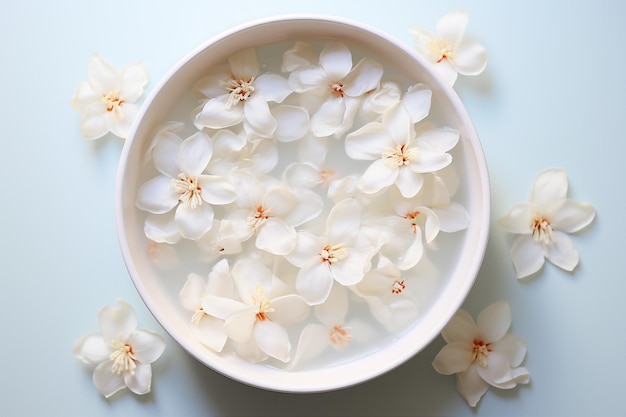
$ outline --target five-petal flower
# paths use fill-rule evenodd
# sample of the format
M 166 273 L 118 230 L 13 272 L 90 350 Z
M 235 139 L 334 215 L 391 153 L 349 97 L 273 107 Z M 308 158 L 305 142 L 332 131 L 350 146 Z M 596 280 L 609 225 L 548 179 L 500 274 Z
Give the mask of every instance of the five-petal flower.
M 567 234 L 577 232 L 591 223 L 595 216 L 595 210 L 590 204 L 575 201 L 567 198 L 568 182 L 566 172 L 559 168 L 551 168 L 543 171 L 539 174 L 534 182 L 529 202 L 516 204 L 506 215 L 497 220 L 506 231 L 522 235 L 515 240 L 511 250 L 511 254 L 518 278 L 523 278 L 540 270 L 546 258 L 554 264 L 568 271 L 572 271 L 577 265 L 579 261 L 579 255 Z
M 86 139 L 97 139 L 110 132 L 121 138 L 126 138 L 138 110 L 137 102 L 143 94 L 144 88 L 148 82 L 148 71 L 143 63 L 128 64 L 120 73 L 110 64 L 98 55 L 93 55 L 90 59 L 88 66 L 88 81 L 79 84 L 71 100 L 71 106 L 82 116 L 81 127 L 81 136 Z
M 468 14 L 463 10 L 456 10 L 447 14 L 440 19 L 437 25 L 435 34 L 423 28 L 416 27 L 410 31 L 415 37 L 415 46 L 417 51 L 430 62 L 442 77 L 452 86 L 455 82 L 458 74 L 467 75 L 478 75 L 485 69 L 487 62 L 487 52 L 481 44 L 465 35 L 465 31 L 468 21 Z
M 530 376 L 526 368 L 520 366 L 526 354 L 526 346 L 522 339 L 508 331 L 511 324 L 511 311 L 507 302 L 498 302 L 487 307 L 478 315 L 476 323 L 465 310 L 459 310 L 442 331 L 442 336 L 447 343 L 434 359 L 433 366 L 437 372 L 446 375 L 457 374 L 457 386 L 460 393 L 473 408 L 478 402 L 490 385 L 498 388 L 509 389 L 519 384 L 529 383 Z
M 74 345 L 73 352 L 78 359 L 88 364 L 97 365 L 93 373 L 93 382 L 102 395 L 108 398 L 117 392 L 126 387 L 136 394 L 147 394 L 151 388 L 152 369 L 151 364 L 159 358 L 165 349 L 165 341 L 159 334 L 143 329 L 137 329 L 137 320 L 134 310 L 126 301 L 118 300 L 118 307 L 105 306 L 100 310 L 99 317 L 100 333 L 89 334 L 79 339 Z

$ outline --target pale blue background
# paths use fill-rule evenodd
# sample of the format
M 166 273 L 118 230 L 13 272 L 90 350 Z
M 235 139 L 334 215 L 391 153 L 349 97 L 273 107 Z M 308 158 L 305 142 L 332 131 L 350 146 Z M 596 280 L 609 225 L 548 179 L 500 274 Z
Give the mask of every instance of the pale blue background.
M 626 414 L 623 392 L 626 363 L 626 285 L 624 265 L 626 151 L 625 2 L 604 0 L 575 1 L 399 0 L 312 1 L 226 0 L 185 1 L 123 0 L 93 1 L 0 1 L 0 180 L 2 228 L 1 273 L 0 416 L 69 416 L 114 415 L 126 416 L 331 415 L 387 416 L 402 415 L 533 415 L 570 416 Z M 513 204 L 527 199 L 535 175 L 544 168 L 561 166 L 569 173 L 571 197 L 594 204 L 599 217 L 587 230 L 572 237 L 582 257 L 579 267 L 571 274 L 548 264 L 539 275 L 523 282 L 516 281 L 507 250 L 513 240 L 493 222 L 485 263 L 465 306 L 473 315 L 492 302 L 507 299 L 513 311 L 513 331 L 529 343 L 525 365 L 532 375 L 532 384 L 509 391 L 490 389 L 476 409 L 469 408 L 456 392 L 455 377 L 440 376 L 430 365 L 443 343 L 441 338 L 403 366 L 371 382 L 342 391 L 312 395 L 294 395 L 266 392 L 229 380 L 199 364 L 168 338 L 168 350 L 154 367 L 153 392 L 141 398 L 126 392 L 107 402 L 91 384 L 91 372 L 74 358 L 70 349 L 81 335 L 97 330 L 97 311 L 121 297 L 135 305 L 142 326 L 161 331 L 141 302 L 125 270 L 116 237 L 113 204 L 116 167 L 124 141 L 110 136 L 92 143 L 79 139 L 79 117 L 68 104 L 75 86 L 85 79 L 88 57 L 96 51 L 118 67 L 143 59 L 152 74 L 149 89 L 186 53 L 214 34 L 251 19 L 287 12 L 329 13 L 368 23 L 411 45 L 408 29 L 417 25 L 434 28 L 438 18 L 456 7 L 464 7 L 471 17 L 468 32 L 481 41 L 491 54 L 486 72 L 476 78 L 461 78 L 456 86 L 481 136 L 491 173 L 493 220 L 505 213 Z

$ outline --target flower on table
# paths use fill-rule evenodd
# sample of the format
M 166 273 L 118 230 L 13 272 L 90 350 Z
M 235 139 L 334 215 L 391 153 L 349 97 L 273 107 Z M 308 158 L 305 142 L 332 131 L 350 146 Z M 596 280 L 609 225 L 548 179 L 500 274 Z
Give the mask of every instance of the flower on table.
M 143 62 L 127 65 L 120 73 L 109 63 L 95 53 L 89 60 L 88 69 L 88 81 L 79 83 L 71 100 L 71 104 L 75 111 L 81 115 L 81 136 L 85 139 L 97 139 L 110 132 L 119 137 L 124 139 L 128 136 L 130 128 L 138 112 L 137 102 L 142 96 L 149 79 L 147 70 Z
M 511 311 L 507 302 L 498 302 L 487 307 L 479 313 L 476 323 L 466 311 L 460 310 L 456 313 L 442 331 L 442 336 L 447 343 L 433 360 L 433 366 L 438 373 L 446 375 L 457 374 L 457 388 L 469 405 L 475 407 L 490 385 L 502 389 L 510 389 L 520 384 L 526 384 L 531 380 L 528 370 L 520 366 L 526 354 L 526 345 L 522 339 L 508 331 L 511 324 Z
M 511 254 L 518 278 L 526 277 L 540 270 L 544 263 L 546 258 L 555 265 L 567 271 L 573 271 L 579 261 L 579 255 L 568 235 L 581 230 L 592 222 L 595 216 L 595 209 L 588 203 L 580 202 L 567 198 L 568 182 L 566 172 L 559 168 L 552 168 L 542 171 L 536 178 L 531 192 L 529 202 L 520 203 L 513 206 L 507 214 L 498 219 L 498 222 L 505 231 L 521 235 L 513 243 Z
M 376 89 L 379 85 L 383 72 L 382 66 L 369 58 L 363 58 L 353 67 L 352 54 L 345 44 L 335 41 L 328 41 L 319 55 L 319 61 L 317 65 L 309 62 L 311 58 L 310 49 L 305 47 L 302 43 L 297 43 L 292 50 L 287 51 L 283 57 L 283 68 L 294 70 L 289 74 L 288 84 L 296 93 L 307 93 L 301 97 L 307 100 L 306 108 L 311 107 L 311 131 L 316 137 L 339 136 L 351 127 L 359 105 L 365 94 Z
M 93 333 L 82 337 L 74 345 L 73 352 L 76 357 L 83 362 L 92 365 L 96 365 L 93 375 L 93 382 L 102 395 L 108 398 L 117 392 L 127 387 L 133 392 L 140 395 L 150 392 L 151 387 L 152 371 L 151 364 L 159 358 L 165 349 L 165 340 L 159 334 L 143 329 L 137 329 L 137 319 L 133 309 L 126 301 L 118 300 L 118 307 L 105 306 L 101 309 L 98 317 L 100 328 L 100 333 Z
M 265 138 L 272 137 L 277 127 L 277 122 L 269 106 L 269 102 L 281 103 L 286 97 L 292 93 L 285 78 L 277 74 L 268 73 L 259 75 L 260 68 L 255 49 L 247 48 L 232 55 L 228 60 L 228 65 L 219 67 L 215 73 L 211 74 L 199 82 L 196 86 L 196 91 L 207 99 L 202 108 L 195 118 L 195 125 L 200 129 L 204 128 L 219 129 L 230 127 L 243 123 L 245 130 Z M 287 113 L 293 109 L 296 113 L 296 117 L 300 115 L 299 110 L 292 107 L 284 108 L 282 113 Z
M 204 132 L 198 132 L 183 140 L 175 134 L 162 137 L 153 150 L 153 162 L 160 174 L 144 183 L 139 189 L 135 205 L 140 209 L 156 215 L 171 213 L 175 207 L 173 217 L 153 216 L 147 218 L 145 230 L 150 232 L 149 238 L 158 241 L 173 243 L 177 240 L 177 231 L 183 238 L 196 240 L 213 227 L 214 211 L 211 205 L 223 205 L 233 202 L 236 197 L 234 187 L 222 176 L 203 174 L 212 156 L 212 142 Z
M 464 35 L 468 22 L 468 14 L 463 10 L 456 10 L 447 14 L 440 19 L 437 25 L 435 34 L 423 28 L 417 27 L 410 31 L 415 37 L 415 47 L 418 53 L 427 59 L 437 71 L 450 85 L 454 85 L 458 74 L 471 76 L 480 74 L 486 67 L 488 55 L 484 47 L 475 40 Z

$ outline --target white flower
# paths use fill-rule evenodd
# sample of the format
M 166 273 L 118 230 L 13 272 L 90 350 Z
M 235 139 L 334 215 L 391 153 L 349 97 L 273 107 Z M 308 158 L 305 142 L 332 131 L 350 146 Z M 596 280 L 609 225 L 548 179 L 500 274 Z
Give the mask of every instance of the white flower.
M 508 331 L 511 324 L 511 311 L 507 302 L 498 302 L 487 307 L 478 315 L 476 324 L 467 311 L 459 310 L 442 331 L 442 336 L 447 343 L 434 359 L 433 366 L 437 372 L 446 375 L 457 374 L 457 387 L 460 393 L 472 407 L 476 406 L 481 397 L 487 390 L 489 385 L 504 389 L 514 388 L 518 384 L 527 384 L 530 378 L 527 368 L 519 367 L 526 354 L 526 346 L 522 339 Z
M 108 398 L 123 388 L 127 387 L 133 392 L 140 395 L 150 392 L 152 373 L 151 364 L 159 358 L 165 349 L 165 340 L 159 334 L 143 329 L 137 329 L 137 321 L 134 310 L 126 301 L 117 300 L 119 307 L 104 306 L 100 311 L 98 318 L 101 332 L 89 334 L 79 339 L 74 345 L 73 352 L 78 359 L 90 365 L 97 365 L 93 373 L 93 382 L 102 395 Z
M 212 349 L 217 352 L 221 351 L 227 341 L 227 337 L 224 327 L 224 321 L 209 315 L 205 312 L 202 306 L 202 300 L 205 296 L 210 295 L 221 297 L 228 297 L 232 298 L 234 295 L 234 286 L 231 279 L 228 261 L 226 259 L 222 259 L 214 265 L 206 281 L 198 275 L 193 273 L 189 275 L 185 284 L 179 294 L 180 301 L 185 309 L 192 312 L 191 324 L 191 328 L 194 334 L 202 344 Z
M 310 190 L 302 188 L 290 188 L 281 184 L 268 185 L 254 176 L 241 172 L 234 178 L 238 196 L 236 203 L 239 209 L 231 211 L 228 216 L 238 237 L 243 241 L 254 238 L 256 247 L 277 255 L 285 255 L 292 251 L 296 244 L 296 227 L 301 225 L 317 217 L 323 209 L 323 203 L 321 197 L 316 193 Z
M 591 223 L 595 216 L 595 210 L 590 204 L 579 202 L 566 198 L 568 186 L 567 176 L 564 170 L 557 168 L 553 168 L 542 171 L 534 182 L 529 202 L 516 204 L 506 215 L 497 220 L 506 231 L 522 235 L 515 240 L 511 250 L 511 254 L 518 278 L 523 278 L 540 270 L 546 258 L 554 264 L 568 271 L 572 271 L 577 266 L 579 259 L 579 255 L 567 234 L 577 232 Z
M 205 313 L 224 320 L 224 329 L 229 338 L 244 345 L 250 351 L 259 350 L 265 355 L 287 363 L 290 359 L 291 345 L 285 325 L 299 322 L 305 319 L 309 312 L 309 307 L 302 298 L 294 294 L 283 294 L 285 285 L 264 265 L 255 259 L 242 259 L 235 264 L 232 270 L 232 278 L 241 301 L 229 297 L 217 296 L 209 294 L 202 299 L 202 307 Z M 252 343 L 252 347 L 245 344 Z
M 319 55 L 319 65 L 307 65 L 309 51 L 300 44 L 296 44 L 293 49 L 286 52 L 283 58 L 283 68 L 294 69 L 289 76 L 289 85 L 295 92 L 304 93 L 301 97 L 308 102 L 315 101 L 312 106 L 311 131 L 316 137 L 323 137 L 341 134 L 351 127 L 360 102 L 365 94 L 377 88 L 383 73 L 382 66 L 368 58 L 364 58 L 353 67 L 352 54 L 345 44 L 335 41 L 328 41 Z
M 415 320 L 418 314 L 418 308 L 411 290 L 412 282 L 401 277 L 401 271 L 387 258 L 381 257 L 377 267 L 366 273 L 362 281 L 351 288 L 366 301 L 373 316 L 380 323 L 389 331 L 397 331 Z
M 266 138 L 272 137 L 277 127 L 277 122 L 269 107 L 268 102 L 281 103 L 292 91 L 289 87 L 286 79 L 276 74 L 259 74 L 259 65 L 255 49 L 249 48 L 233 54 L 228 60 L 228 65 L 219 67 L 217 71 L 199 82 L 196 89 L 201 95 L 208 98 L 201 110 L 195 117 L 195 124 L 200 129 L 207 127 L 213 129 L 219 129 L 237 125 L 243 122 L 245 130 Z M 287 113 L 294 108 L 283 109 L 283 113 Z
M 330 292 L 334 281 L 345 286 L 350 286 L 358 283 L 370 267 L 370 261 L 373 256 L 371 242 L 367 241 L 360 232 L 361 214 L 361 208 L 355 199 L 346 199 L 336 204 L 331 210 L 327 219 L 325 232 L 324 236 L 317 236 L 310 232 L 304 230 L 298 231 L 296 245 L 293 251 L 284 257 L 300 269 L 296 278 L 296 291 L 311 305 L 321 304 L 326 300 Z
M 140 209 L 158 215 L 169 213 L 176 208 L 173 216 L 149 217 L 146 221 L 146 233 L 152 238 L 171 243 L 176 240 L 176 230 L 184 238 L 197 240 L 213 226 L 214 211 L 211 205 L 221 205 L 233 202 L 237 196 L 233 187 L 224 177 L 202 174 L 212 156 L 212 144 L 206 133 L 198 132 L 184 140 L 173 134 L 163 137 L 155 146 L 153 152 L 154 165 L 161 174 L 149 180 L 140 187 L 135 205 Z
M 365 193 L 372 194 L 395 184 L 404 197 L 413 197 L 420 189 L 423 182 L 423 174 L 440 170 L 451 163 L 452 157 L 447 152 L 455 146 L 459 138 L 458 131 L 451 129 L 441 129 L 423 130 L 417 137 L 413 124 L 425 118 L 430 108 L 430 91 L 420 84 L 411 88 L 405 95 L 402 101 L 391 107 L 383 116 L 382 122 L 370 122 L 346 137 L 345 144 L 346 153 L 353 159 L 374 161 L 360 177 L 358 186 Z
M 338 351 L 344 350 L 351 344 L 355 342 L 362 342 L 371 337 L 373 333 L 371 327 L 365 323 L 357 319 L 346 321 L 349 308 L 348 290 L 344 287 L 339 285 L 334 285 L 326 301 L 314 308 L 315 315 L 319 322 L 307 324 L 301 332 L 298 344 L 289 368 L 293 368 L 318 356 L 329 347 Z
M 485 69 L 487 62 L 487 53 L 484 47 L 476 41 L 464 35 L 468 20 L 467 13 L 463 10 L 457 10 L 447 14 L 440 19 L 436 28 L 436 35 L 423 28 L 414 28 L 410 32 L 415 35 L 415 46 L 417 51 L 426 58 L 450 85 L 454 85 L 458 74 L 467 75 L 478 75 Z
M 79 84 L 71 100 L 71 106 L 82 116 L 81 127 L 81 136 L 86 139 L 98 139 L 110 131 L 118 137 L 126 138 L 138 110 L 137 102 L 143 94 L 144 88 L 148 82 L 148 71 L 143 63 L 128 64 L 120 73 L 99 55 L 93 55 L 90 59 L 88 66 L 88 81 Z

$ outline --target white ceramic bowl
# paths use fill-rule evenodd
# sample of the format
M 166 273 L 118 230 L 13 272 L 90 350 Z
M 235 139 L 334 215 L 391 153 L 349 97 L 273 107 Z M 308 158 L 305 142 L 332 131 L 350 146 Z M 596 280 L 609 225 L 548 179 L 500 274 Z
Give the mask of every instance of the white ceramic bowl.
M 405 362 L 429 344 L 439 333 L 465 299 L 473 284 L 480 267 L 488 239 L 490 200 L 488 175 L 483 152 L 471 120 L 454 90 L 437 77 L 427 63 L 408 47 L 383 32 L 359 23 L 329 16 L 301 15 L 287 15 L 256 21 L 230 30 L 206 42 L 175 65 L 146 99 L 123 150 L 118 173 L 116 197 L 117 228 L 122 253 L 131 278 L 145 304 L 165 330 L 185 349 L 202 363 L 231 378 L 260 388 L 288 392 L 320 392 L 351 386 L 378 376 Z M 400 69 L 410 77 L 429 86 L 433 92 L 432 108 L 440 114 L 443 123 L 459 129 L 461 138 L 454 151 L 455 164 L 461 179 L 460 194 L 454 197 L 469 211 L 471 221 L 468 229 L 462 232 L 460 255 L 448 265 L 450 273 L 446 275 L 429 305 L 420 309 L 420 317 L 416 323 L 382 348 L 367 355 L 336 365 L 303 371 L 288 371 L 246 362 L 233 355 L 222 356 L 206 348 L 197 341 L 189 327 L 189 317 L 181 315 L 177 296 L 162 283 L 147 255 L 147 244 L 140 211 L 134 206 L 143 167 L 142 159 L 157 127 L 163 124 L 175 103 L 213 66 L 223 62 L 234 52 L 246 47 L 255 47 L 279 41 L 318 38 L 336 38 L 356 45 L 387 66 Z

